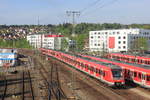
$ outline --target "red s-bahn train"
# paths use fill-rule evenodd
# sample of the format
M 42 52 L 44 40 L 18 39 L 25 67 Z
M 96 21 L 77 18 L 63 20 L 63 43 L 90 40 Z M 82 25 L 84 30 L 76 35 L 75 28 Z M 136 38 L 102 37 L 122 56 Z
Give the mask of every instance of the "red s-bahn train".
M 107 56 L 108 58 L 113 59 L 120 61 L 122 61 L 130 63 L 134 63 L 141 64 L 150 65 L 150 58 L 146 57 L 142 57 L 133 55 L 130 55 L 118 53 L 109 53 Z
M 130 80 L 137 84 L 139 84 L 141 86 L 146 88 L 150 88 L 150 66 L 148 65 L 146 65 L 132 64 L 128 63 L 124 64 L 118 61 L 114 61 L 109 59 L 100 58 L 86 55 L 79 55 L 81 56 L 96 60 L 101 62 L 110 63 L 117 65 L 121 67 L 122 67 L 123 71 L 124 80 L 125 79 Z
M 107 84 L 110 86 L 120 86 L 124 85 L 125 82 L 123 77 L 122 74 L 122 68 L 116 65 L 108 63 L 101 62 L 97 61 L 89 60 L 79 57 L 75 56 L 65 53 L 58 51 L 53 51 L 55 50 L 41 48 L 40 50 L 42 54 L 46 54 L 45 55 L 53 57 L 57 59 L 74 67 L 74 68 L 79 70 L 97 79 L 98 79 Z

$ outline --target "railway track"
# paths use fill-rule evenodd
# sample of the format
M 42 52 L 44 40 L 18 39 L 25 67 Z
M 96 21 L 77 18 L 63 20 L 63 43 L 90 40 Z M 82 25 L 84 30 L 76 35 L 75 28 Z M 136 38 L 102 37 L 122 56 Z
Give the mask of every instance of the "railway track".
M 57 65 L 56 65 L 53 63 L 51 64 L 50 71 L 46 70 L 42 63 L 40 62 L 38 62 L 40 67 L 40 73 L 44 80 L 46 84 L 46 87 L 48 91 L 48 100 L 53 100 L 51 99 L 55 97 L 56 100 L 67 100 L 67 96 L 66 95 L 62 89 L 59 81 L 59 76 L 58 69 Z
M 22 100 L 29 100 L 29 98 L 26 99 L 26 92 L 27 94 L 29 90 L 29 94 L 28 95 L 30 96 L 30 100 L 35 100 L 33 88 L 32 82 L 30 74 L 30 73 L 29 69 L 27 72 L 23 71 L 22 74 Z M 29 88 L 27 89 L 26 85 L 27 85 L 28 82 Z M 27 78 L 27 82 L 26 80 Z
M 29 69 L 28 72 L 27 72 L 29 77 L 29 81 L 30 87 L 31 92 L 32 100 L 35 100 L 34 95 L 33 87 L 31 77 Z
M 25 100 L 24 93 L 25 95 L 24 91 L 25 93 L 25 84 L 24 77 L 25 75 L 24 74 L 25 72 L 23 70 L 22 77 L 22 100 Z
M 1 85 L 4 85 L 4 90 L 3 94 L 0 95 L 1 100 L 5 100 L 5 99 L 7 95 L 7 80 L 5 76 L 4 81 L 5 82 Z
M 57 64 L 54 64 L 53 62 L 51 69 L 51 84 L 52 90 L 57 100 L 61 100 L 62 97 L 64 99 L 67 98 L 61 87 L 59 80 L 59 77 L 58 68 Z

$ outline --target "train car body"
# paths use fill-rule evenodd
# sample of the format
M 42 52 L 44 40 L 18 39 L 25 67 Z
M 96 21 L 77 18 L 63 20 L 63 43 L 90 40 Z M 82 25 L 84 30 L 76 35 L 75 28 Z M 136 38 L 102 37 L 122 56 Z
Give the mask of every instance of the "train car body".
M 122 75 L 122 71 L 121 67 L 116 66 L 111 64 L 110 66 L 108 63 L 93 62 L 95 61 L 88 60 L 78 57 L 71 55 L 61 52 L 48 49 L 41 48 L 40 50 L 43 54 L 53 57 L 66 63 L 83 72 L 93 77 L 102 81 L 103 82 L 104 82 L 110 86 L 119 86 L 124 85 L 124 80 Z
M 146 57 L 142 57 L 138 56 L 125 54 L 115 53 L 110 53 L 106 56 L 111 59 L 115 59 L 119 61 L 122 61 L 130 63 L 134 63 L 141 64 L 150 65 L 150 58 Z
M 150 66 L 148 65 L 131 64 L 129 63 L 122 63 L 118 61 L 115 61 L 102 58 L 95 57 L 86 55 L 79 55 L 81 56 L 96 60 L 102 62 L 111 63 L 119 66 L 122 67 L 124 76 L 125 79 L 133 81 L 135 83 L 140 85 L 141 86 L 146 88 L 150 88 Z
M 13 66 L 15 66 L 17 63 L 17 49 L 0 49 L 0 66 L 8 67 Z

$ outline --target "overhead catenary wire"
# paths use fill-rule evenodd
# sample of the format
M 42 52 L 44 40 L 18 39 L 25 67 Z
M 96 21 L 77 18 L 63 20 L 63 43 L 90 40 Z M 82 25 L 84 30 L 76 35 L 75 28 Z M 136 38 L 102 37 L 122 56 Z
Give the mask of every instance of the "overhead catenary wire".
M 81 12 L 81 16 L 85 16 L 85 15 L 91 15 L 92 13 L 94 13 L 100 10 L 101 9 L 108 6 L 113 4 L 119 0 L 112 0 L 107 2 L 102 2 L 102 0 L 98 0 L 101 1 L 101 2 L 97 2 L 98 3 L 92 6 L 96 6 L 95 9 L 91 10 L 89 9 L 89 10 L 86 10 L 86 12 L 84 10 Z M 100 3 L 100 4 L 99 4 Z M 99 4 L 99 5 L 98 4 Z
M 94 6 L 101 1 L 103 0 L 97 0 L 88 5 L 84 8 L 80 10 L 81 12 L 85 11 L 91 7 Z

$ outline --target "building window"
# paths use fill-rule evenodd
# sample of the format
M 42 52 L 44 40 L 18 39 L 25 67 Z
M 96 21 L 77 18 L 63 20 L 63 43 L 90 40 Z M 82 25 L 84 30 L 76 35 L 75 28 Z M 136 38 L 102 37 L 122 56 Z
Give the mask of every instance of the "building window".
M 121 41 L 118 41 L 118 44 L 121 44 Z
M 123 46 L 124 50 L 126 47 L 127 46 Z
M 94 45 L 97 46 L 97 44 Z
M 125 42 L 127 41 L 123 41 L 123 44 L 127 43 Z
M 120 35 L 118 38 L 119 39 L 121 39 Z
M 96 32 L 95 33 L 96 35 Z
M 100 46 L 100 44 L 97 45 Z
M 120 34 L 118 31 L 117 34 Z
M 97 33 L 100 34 L 100 32 Z
M 123 38 L 124 39 L 126 39 L 125 35 Z
M 93 39 L 93 36 L 90 37 Z
M 121 49 L 120 45 L 118 48 L 119 49 Z
M 100 36 L 97 37 L 100 38 Z
M 105 32 L 106 35 L 108 32 Z

